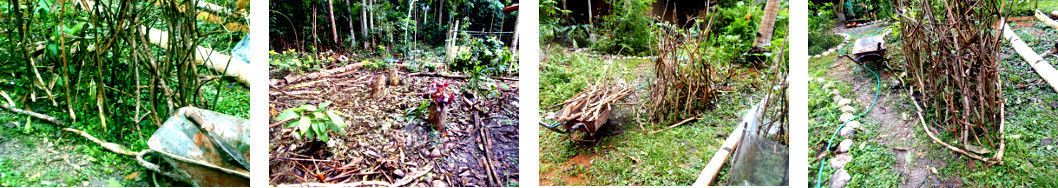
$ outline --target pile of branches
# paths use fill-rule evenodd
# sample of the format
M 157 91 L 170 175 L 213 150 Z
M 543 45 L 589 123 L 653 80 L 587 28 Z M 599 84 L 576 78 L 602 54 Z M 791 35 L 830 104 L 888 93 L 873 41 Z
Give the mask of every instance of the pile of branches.
M 955 151 L 989 163 L 1001 162 L 1003 146 L 1002 129 L 1002 91 L 1000 87 L 999 66 L 999 53 L 1002 43 L 1001 28 L 1003 20 L 1002 1 L 994 0 L 968 1 L 951 0 L 941 1 L 924 1 L 902 0 L 898 2 L 901 9 L 915 12 L 902 14 L 900 27 L 904 43 L 903 47 L 907 64 L 906 69 L 911 81 L 912 95 L 919 99 L 925 109 L 920 109 L 919 115 L 931 119 L 929 126 L 951 133 L 968 149 L 978 154 L 989 153 L 980 151 L 979 146 L 988 146 L 988 148 L 1000 148 L 998 153 L 991 159 L 986 159 L 950 145 L 935 137 L 930 128 L 925 129 L 931 138 Z M 928 126 L 925 119 L 922 126 Z
M 626 86 L 620 83 L 602 82 L 604 80 L 614 80 L 610 77 L 598 80 L 596 84 L 585 90 L 575 95 L 559 105 L 566 105 L 556 118 L 560 122 L 579 122 L 585 124 L 587 132 L 591 135 L 608 119 L 615 104 L 620 100 L 634 93 L 633 88 Z
M 706 40 L 713 22 L 711 17 L 707 25 L 699 28 L 700 32 L 693 35 L 686 34 L 676 27 L 660 27 L 658 37 L 660 53 L 654 64 L 654 73 L 656 77 L 653 81 L 648 104 L 649 116 L 652 121 L 666 123 L 679 119 L 697 115 L 696 113 L 709 107 L 712 100 L 716 97 L 717 93 L 713 77 L 714 71 L 701 47 Z M 690 22 L 697 22 L 695 19 Z

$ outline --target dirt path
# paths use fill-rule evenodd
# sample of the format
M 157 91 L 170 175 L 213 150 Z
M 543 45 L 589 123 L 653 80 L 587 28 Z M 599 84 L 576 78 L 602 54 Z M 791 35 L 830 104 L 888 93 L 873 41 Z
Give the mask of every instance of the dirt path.
M 0 171 L 7 177 L 0 177 L 3 183 L 14 183 L 0 186 L 57 186 L 61 187 L 74 186 L 99 187 L 106 186 L 120 186 L 124 185 L 141 187 L 150 186 L 151 174 L 145 172 L 142 168 L 125 164 L 111 164 L 95 157 L 80 152 L 82 147 L 92 147 L 78 141 L 72 141 L 67 137 L 56 138 L 52 137 L 41 137 L 30 135 L 22 135 L 15 133 L 0 135 Z M 0 129 L 6 129 L 13 132 L 21 127 L 14 127 L 12 122 L 4 125 L 0 125 Z M 108 152 L 100 148 L 100 152 Z M 159 179 L 160 182 L 167 181 Z
M 906 92 L 902 91 L 903 86 L 894 83 L 895 76 L 886 71 L 875 70 L 879 75 L 882 83 L 877 103 L 871 111 L 860 121 L 867 121 L 872 122 L 871 126 L 865 126 L 860 129 L 877 129 L 880 133 L 877 137 L 867 141 L 881 143 L 889 147 L 897 162 L 893 168 L 902 176 L 901 187 L 928 187 L 948 185 L 962 185 L 962 182 L 952 182 L 955 178 L 941 176 L 934 172 L 956 156 L 947 151 L 934 151 L 929 148 L 930 141 L 921 130 L 921 125 L 917 123 L 913 108 L 910 104 L 905 104 Z M 864 108 L 869 107 L 875 96 L 874 89 L 877 85 L 875 78 L 861 66 L 846 58 L 842 58 L 835 62 L 832 70 L 838 74 L 837 78 L 852 85 L 856 100 Z

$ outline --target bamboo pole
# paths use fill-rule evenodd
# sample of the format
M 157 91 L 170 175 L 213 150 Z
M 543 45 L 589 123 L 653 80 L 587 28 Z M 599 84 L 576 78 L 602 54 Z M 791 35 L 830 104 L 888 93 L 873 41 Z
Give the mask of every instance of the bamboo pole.
M 743 116 L 743 119 L 729 135 L 719 149 L 713 156 L 710 161 L 700 174 L 698 178 L 692 186 L 697 187 L 708 186 L 712 184 L 719 171 L 735 149 L 739 146 L 744 134 L 745 127 L 752 126 L 757 126 L 763 108 L 761 108 L 766 101 L 770 98 L 766 95 L 762 100 Z
M 1055 91 L 1058 91 L 1058 71 L 1038 54 L 1033 51 L 1026 43 L 1017 36 L 1009 26 L 1003 22 L 1003 36 L 1010 41 L 1010 43 L 1013 47 L 1030 65 Z
M 1038 10 L 1036 10 L 1035 13 L 1035 17 L 1039 19 L 1041 21 L 1050 26 L 1056 28 L 1054 29 L 1058 29 L 1058 22 L 1055 21 L 1050 18 L 1045 14 Z
M 249 64 L 238 59 L 232 58 L 231 56 L 225 55 L 208 48 L 200 46 L 196 47 L 194 56 L 197 63 L 208 67 L 216 71 L 221 72 L 229 76 L 237 77 L 240 82 L 249 86 L 250 85 L 250 78 L 254 73 L 249 68 Z M 150 43 L 166 48 L 168 47 L 168 32 L 152 28 L 141 26 L 141 30 L 148 34 Z

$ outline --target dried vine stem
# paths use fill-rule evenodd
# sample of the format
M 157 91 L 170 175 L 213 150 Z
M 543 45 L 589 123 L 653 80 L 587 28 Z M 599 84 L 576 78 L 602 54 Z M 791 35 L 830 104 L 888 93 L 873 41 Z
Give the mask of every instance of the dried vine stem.
M 919 11 L 914 14 L 907 13 L 900 16 L 900 26 L 903 39 L 907 73 L 912 79 L 911 84 L 920 89 L 924 111 L 923 117 L 936 119 L 937 123 L 931 126 L 956 134 L 961 143 L 996 147 L 996 137 L 990 133 L 1001 131 L 1001 121 L 1002 91 L 999 84 L 999 53 L 1003 38 L 998 24 L 1002 22 L 1002 2 L 997 0 L 965 1 L 923 1 L 902 0 L 897 3 L 904 9 Z
M 922 108 L 919 105 L 916 99 L 912 96 L 912 101 L 914 105 L 918 111 L 916 113 L 919 117 L 922 126 L 929 138 L 935 142 L 941 144 L 949 149 L 958 153 L 963 154 L 974 159 L 979 160 L 988 164 L 998 164 L 1002 165 L 1003 161 L 1002 160 L 1003 154 L 1005 150 L 1005 141 L 1001 139 L 1000 142 L 1000 147 L 996 154 L 991 158 L 985 158 L 981 156 L 968 152 L 966 150 L 954 146 L 937 138 L 927 125 L 928 125 L 925 121 Z M 1002 116 L 1000 119 L 1000 137 L 1003 138 L 1004 137 L 1004 133 L 1002 129 L 1003 125 L 1004 118 Z M 913 86 L 909 88 L 909 95 L 913 93 Z M 1002 106 L 1000 109 L 1001 112 L 1005 111 Z
M 663 123 L 680 119 L 694 114 L 708 107 L 717 94 L 713 78 L 714 72 L 712 67 L 706 56 L 699 47 L 706 39 L 710 32 L 714 16 L 710 16 L 706 26 L 699 29 L 705 29 L 694 36 L 686 36 L 673 26 L 665 27 L 660 27 L 658 37 L 660 53 L 654 64 L 654 73 L 657 77 L 653 80 L 648 104 L 649 116 L 652 121 Z M 694 48 L 679 48 L 687 43 Z M 679 51 L 683 51 L 687 58 L 681 58 Z M 695 19 L 689 22 L 697 22 Z

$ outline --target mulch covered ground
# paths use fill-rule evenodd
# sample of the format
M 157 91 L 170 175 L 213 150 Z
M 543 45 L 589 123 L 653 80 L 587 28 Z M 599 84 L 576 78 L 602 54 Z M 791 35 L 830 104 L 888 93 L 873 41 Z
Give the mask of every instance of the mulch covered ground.
M 292 75 L 273 75 L 270 86 L 270 110 L 272 117 L 284 110 L 306 104 L 316 105 L 325 101 L 335 102 L 328 108 L 346 113 L 348 125 L 343 136 L 332 133 L 332 143 L 313 142 L 293 138 L 293 128 L 270 126 L 270 184 L 299 186 L 319 183 L 387 186 L 395 184 L 399 186 L 503 186 L 518 185 L 518 110 L 517 81 L 506 79 L 482 81 L 483 88 L 493 85 L 507 85 L 491 92 L 470 92 L 466 91 L 467 79 L 443 74 L 406 72 L 399 63 L 388 69 L 376 70 L 348 65 L 318 72 L 310 79 L 294 80 L 289 78 L 314 74 Z M 426 95 L 430 82 L 443 80 L 450 83 L 449 90 L 455 94 L 455 100 L 448 106 L 448 120 L 443 133 L 424 121 L 426 114 L 408 118 L 408 110 L 417 107 L 430 97 Z M 371 97 L 379 78 L 385 77 L 385 89 L 376 97 Z M 396 74 L 400 84 L 388 85 L 389 78 Z

